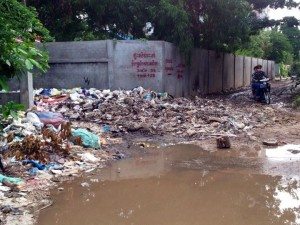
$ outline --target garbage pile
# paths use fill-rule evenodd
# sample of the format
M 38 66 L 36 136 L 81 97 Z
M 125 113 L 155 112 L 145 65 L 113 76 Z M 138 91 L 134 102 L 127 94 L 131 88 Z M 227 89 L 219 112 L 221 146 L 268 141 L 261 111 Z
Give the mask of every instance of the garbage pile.
M 68 90 L 44 89 L 36 91 L 35 100 L 38 110 L 44 110 L 62 114 L 64 118 L 73 121 L 91 122 L 95 125 L 106 126 L 110 132 L 117 134 L 122 134 L 130 132 L 138 132 L 155 135 L 159 135 L 170 134 L 178 137 L 199 139 L 211 136 L 226 135 L 234 135 L 244 132 L 246 133 L 254 127 L 262 127 L 276 122 L 276 116 L 274 110 L 269 107 L 261 107 L 257 108 L 253 107 L 245 109 L 228 101 L 220 99 L 213 100 L 197 97 L 193 100 L 182 98 L 174 98 L 166 93 L 156 93 L 139 87 L 129 91 L 119 90 L 113 91 L 107 90 L 85 89 L 77 88 Z
M 100 133 L 94 133 L 87 129 L 75 126 L 61 113 L 42 109 L 36 106 L 26 112 L 20 112 L 17 119 L 11 117 L 6 124 L 10 124 L 0 131 L 0 224 L 18 224 L 22 221 L 26 221 L 26 224 L 33 224 L 34 222 L 27 221 L 32 219 L 33 208 L 35 211 L 44 204 L 40 203 L 49 199 L 45 197 L 50 187 L 56 186 L 57 183 L 78 176 L 84 172 L 90 172 L 96 168 L 103 167 L 108 160 L 121 158 L 121 154 L 115 154 L 104 149 L 101 140 L 105 140 L 105 136 Z
M 211 137 L 233 136 L 241 134 L 250 135 L 252 128 L 263 127 L 279 122 L 278 118 L 280 115 L 280 121 L 284 121 L 285 115 L 280 114 L 271 107 L 261 107 L 254 103 L 251 107 L 243 108 L 233 102 L 219 98 L 213 99 L 196 97 L 195 99 L 175 98 L 167 93 L 158 93 L 138 87 L 128 91 L 122 90 L 112 91 L 108 90 L 86 89 L 78 88 L 61 90 L 53 89 L 41 89 L 35 91 L 35 106 L 26 112 L 20 113 L 18 119 L 14 119 L 9 125 L 4 128 L 0 136 L 0 153 L 3 157 L 0 163 L 9 174 L 0 174 L 0 225 L 3 220 L 8 221 L 8 215 L 30 215 L 27 207 L 29 202 L 35 202 L 32 190 L 43 190 L 57 182 L 71 176 L 76 176 L 83 171 L 90 172 L 96 167 L 103 166 L 104 162 L 114 158 L 119 159 L 123 157 L 121 152 L 115 154 L 103 148 L 107 138 L 117 138 L 130 133 L 148 135 L 168 135 L 176 138 L 195 139 L 199 140 Z

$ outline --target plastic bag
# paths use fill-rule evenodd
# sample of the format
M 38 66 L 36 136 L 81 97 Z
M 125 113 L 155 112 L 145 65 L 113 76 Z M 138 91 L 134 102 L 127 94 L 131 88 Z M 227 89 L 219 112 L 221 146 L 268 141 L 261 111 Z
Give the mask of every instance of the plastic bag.
M 98 162 L 101 160 L 97 158 L 92 154 L 88 152 L 85 153 L 81 154 L 77 154 L 80 156 L 81 156 L 81 160 L 85 162 L 89 162 L 93 163 Z
M 20 178 L 8 177 L 1 174 L 0 175 L 0 183 L 3 183 L 3 181 L 7 181 L 13 184 L 16 184 L 17 185 L 23 182 L 24 181 Z
M 46 112 L 35 112 L 36 116 L 37 115 L 41 122 L 45 124 L 45 125 L 50 124 L 57 128 L 60 125 L 64 122 L 67 122 L 64 119 L 62 114 L 61 113 L 57 113 L 45 111 Z
M 99 148 L 100 148 L 100 140 L 98 136 L 90 132 L 85 129 L 80 129 L 82 128 L 76 130 L 72 130 L 72 136 L 76 137 L 80 137 L 83 145 L 84 147 Z
M 36 127 L 40 129 L 44 126 L 44 125 L 36 114 L 32 112 L 28 112 L 26 116 L 27 120 L 31 123 Z

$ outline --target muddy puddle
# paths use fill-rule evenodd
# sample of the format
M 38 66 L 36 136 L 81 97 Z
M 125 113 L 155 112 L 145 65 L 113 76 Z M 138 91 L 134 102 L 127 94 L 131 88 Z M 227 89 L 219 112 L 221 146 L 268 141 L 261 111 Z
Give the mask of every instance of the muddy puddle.
M 272 156 L 268 158 L 268 152 L 257 152 L 258 157 L 247 157 L 225 151 L 211 153 L 204 151 L 198 147 L 190 145 L 180 145 L 159 149 L 153 149 L 143 155 L 114 163 L 107 168 L 87 175 L 84 179 L 80 179 L 74 182 L 63 184 L 64 191 L 55 190 L 52 194 L 54 202 L 52 206 L 41 212 L 38 223 L 40 225 L 58 224 L 63 225 L 116 225 L 120 224 L 129 225 L 238 225 L 300 224 L 300 189 L 299 176 L 300 161 L 293 154 L 293 159 L 278 160 L 279 156 Z

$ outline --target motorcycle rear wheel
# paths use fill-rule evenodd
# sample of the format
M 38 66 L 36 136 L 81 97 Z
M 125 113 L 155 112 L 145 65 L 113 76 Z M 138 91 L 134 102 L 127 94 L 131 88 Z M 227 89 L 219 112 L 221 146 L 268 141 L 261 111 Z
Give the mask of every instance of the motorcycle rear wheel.
M 271 103 L 271 99 L 270 92 L 269 91 L 265 91 L 264 94 L 264 99 L 266 104 L 270 104 Z

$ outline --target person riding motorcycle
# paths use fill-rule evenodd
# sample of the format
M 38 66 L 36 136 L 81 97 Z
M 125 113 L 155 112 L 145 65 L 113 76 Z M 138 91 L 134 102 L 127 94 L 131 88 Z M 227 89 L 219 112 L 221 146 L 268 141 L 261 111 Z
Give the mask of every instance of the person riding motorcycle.
M 262 100 L 263 98 L 263 93 L 260 87 L 261 83 L 260 81 L 264 79 L 268 78 L 268 77 L 264 71 L 262 71 L 262 66 L 260 65 L 258 65 L 254 67 L 254 71 L 255 71 L 252 75 L 252 91 L 254 98 L 259 98 L 259 100 Z

